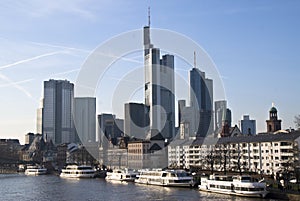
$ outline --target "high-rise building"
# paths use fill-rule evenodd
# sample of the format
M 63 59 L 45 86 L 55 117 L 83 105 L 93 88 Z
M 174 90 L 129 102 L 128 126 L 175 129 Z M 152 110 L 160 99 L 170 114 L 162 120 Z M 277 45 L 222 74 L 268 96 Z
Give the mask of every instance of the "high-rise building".
M 76 135 L 82 143 L 91 142 L 95 142 L 96 140 L 96 98 L 92 97 L 79 97 L 74 99 L 74 119 Z
M 100 142 L 101 146 L 106 147 L 104 146 L 108 146 L 107 142 L 111 142 L 112 144 L 116 144 L 117 142 L 117 138 L 122 136 L 122 135 L 124 128 L 124 121 L 120 119 L 117 119 L 115 115 L 111 114 L 101 114 L 99 115 L 98 116 L 98 122 L 99 126 L 98 133 L 98 138 Z
M 198 122 L 199 122 L 199 116 L 195 116 L 196 114 L 199 115 L 199 113 L 195 113 L 194 109 L 195 108 L 186 106 L 186 101 L 184 100 L 179 100 L 178 103 L 178 121 L 179 127 L 180 139 L 187 139 L 196 137 L 198 128 L 198 123 L 196 127 L 195 123 Z
M 72 116 L 73 103 L 74 99 L 74 84 L 66 80 L 55 80 L 51 79 L 48 81 L 44 81 L 44 88 L 43 111 L 43 124 L 43 136 L 46 141 L 52 140 L 55 144 L 67 143 L 75 141 L 74 124 Z
M 228 107 L 226 110 L 225 122 L 226 121 L 229 127 L 232 127 L 232 114 L 230 109 Z
M 164 55 L 160 60 L 160 51 L 158 48 L 154 48 L 150 41 L 150 25 L 144 27 L 144 54 L 145 76 L 145 105 L 150 107 L 149 108 L 150 125 L 149 129 L 153 130 L 148 133 L 155 133 L 154 130 L 158 131 L 162 134 L 164 138 L 169 139 L 173 138 L 175 134 L 175 107 L 174 84 L 174 55 Z
M 256 133 L 256 121 L 254 120 L 250 120 L 250 116 L 248 115 L 244 115 L 243 118 L 244 119 L 240 121 L 240 126 L 242 134 L 247 135 L 255 135 Z
M 43 127 L 42 122 L 43 124 L 43 117 L 42 119 L 43 113 L 43 98 L 40 102 L 39 109 L 38 107 L 37 112 L 36 127 L 36 133 L 42 134 Z
M 125 106 L 124 113 L 125 111 L 124 120 L 124 130 L 125 134 L 129 136 L 133 136 L 137 138 L 144 139 L 149 129 L 149 107 L 141 103 L 126 103 Z
M 198 68 L 194 67 L 189 73 L 189 82 L 190 86 L 189 93 L 190 106 L 193 107 L 195 112 L 200 114 L 199 115 L 199 123 L 195 122 L 195 126 L 198 127 L 197 132 L 197 136 L 205 137 L 208 134 L 212 134 L 213 132 L 213 96 L 213 81 L 210 79 L 205 78 L 205 73 L 200 71 Z M 197 117 L 197 114 L 194 116 Z
M 267 132 L 275 132 L 279 130 L 281 130 L 281 120 L 278 119 L 277 110 L 274 106 L 273 104 L 272 107 L 269 112 L 269 120 L 266 120 L 267 126 Z
M 219 101 L 215 101 L 215 129 L 216 133 L 219 133 L 221 131 L 223 123 L 225 119 L 227 111 L 226 112 L 227 108 L 227 101 L 225 100 L 221 100 Z

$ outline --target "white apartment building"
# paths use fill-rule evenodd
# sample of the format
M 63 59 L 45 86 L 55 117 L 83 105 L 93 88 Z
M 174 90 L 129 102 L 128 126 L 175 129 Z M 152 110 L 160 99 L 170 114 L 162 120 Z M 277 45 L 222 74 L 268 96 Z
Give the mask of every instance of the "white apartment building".
M 255 136 L 238 136 L 219 138 L 215 144 L 205 142 L 203 138 L 198 138 L 192 143 L 186 141 L 170 144 L 168 148 L 169 158 L 169 166 L 176 164 L 177 167 L 188 168 L 193 167 L 206 170 L 211 169 L 212 165 L 214 170 L 222 171 L 226 168 L 227 171 L 251 171 L 264 174 L 273 174 L 280 173 L 284 171 L 293 171 L 296 167 L 300 167 L 299 159 L 300 141 L 300 131 L 295 131 L 297 132 L 270 134 L 270 133 L 254 135 Z

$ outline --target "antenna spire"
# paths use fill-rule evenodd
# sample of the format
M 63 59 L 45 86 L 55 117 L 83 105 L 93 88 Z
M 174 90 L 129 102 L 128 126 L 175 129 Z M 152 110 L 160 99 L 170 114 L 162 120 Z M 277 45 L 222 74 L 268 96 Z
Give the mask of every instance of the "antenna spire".
M 150 28 L 150 5 L 148 8 L 148 25 Z
M 194 68 L 196 68 L 196 51 L 194 51 Z

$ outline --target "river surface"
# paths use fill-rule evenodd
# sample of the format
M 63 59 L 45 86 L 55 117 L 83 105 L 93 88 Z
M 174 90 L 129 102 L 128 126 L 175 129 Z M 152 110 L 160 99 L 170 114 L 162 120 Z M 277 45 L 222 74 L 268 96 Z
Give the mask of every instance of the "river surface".
M 94 201 L 140 201 L 159 201 L 163 200 L 172 201 L 185 201 L 214 200 L 224 201 L 226 200 L 239 201 L 254 200 L 252 201 L 269 200 L 256 198 L 252 199 L 213 193 L 201 192 L 196 189 L 182 188 L 174 188 L 137 184 L 133 183 L 115 182 L 107 181 L 104 179 L 64 179 L 54 175 L 28 176 L 21 174 L 0 174 L 0 201 L 8 201 L 12 200 L 17 201 L 41 201 L 48 200 L 71 201 L 83 200 Z

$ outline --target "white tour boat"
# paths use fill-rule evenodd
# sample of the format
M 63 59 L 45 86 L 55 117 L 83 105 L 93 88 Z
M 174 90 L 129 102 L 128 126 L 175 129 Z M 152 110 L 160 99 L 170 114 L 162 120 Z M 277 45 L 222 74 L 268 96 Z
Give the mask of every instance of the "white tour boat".
M 47 173 L 47 169 L 40 166 L 27 166 L 27 170 L 26 168 L 25 173 L 27 175 L 43 175 Z
M 83 165 L 80 166 L 76 165 L 67 165 L 65 169 L 62 169 L 62 171 L 60 175 L 60 177 L 67 178 L 93 178 L 95 175 L 95 168 L 94 170 L 91 166 Z
M 221 193 L 225 194 L 242 196 L 251 197 L 260 197 L 264 198 L 267 194 L 268 193 L 266 189 L 266 184 L 267 183 L 263 182 L 254 181 L 254 179 L 247 175 L 230 176 L 210 175 L 210 177 L 201 177 L 201 183 L 199 186 L 199 190 L 211 192 Z
M 111 172 L 107 172 L 106 175 L 106 180 L 112 180 L 121 181 L 132 182 L 138 177 L 136 177 L 138 173 L 132 170 L 124 169 L 116 169 Z
M 135 181 L 137 183 L 153 185 L 179 187 L 190 187 L 194 185 L 193 178 L 193 177 L 189 175 L 190 174 L 183 170 L 142 170 Z

